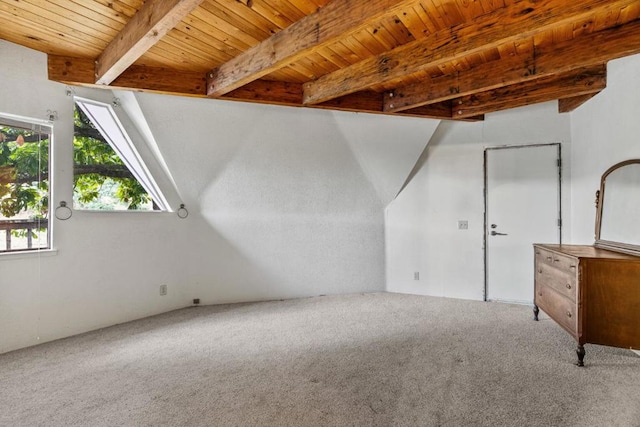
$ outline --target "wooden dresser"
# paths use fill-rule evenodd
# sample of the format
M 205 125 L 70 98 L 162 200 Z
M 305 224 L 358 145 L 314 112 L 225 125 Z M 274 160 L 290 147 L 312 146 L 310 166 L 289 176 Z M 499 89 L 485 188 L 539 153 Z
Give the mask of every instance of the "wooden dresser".
M 585 353 L 584 344 L 588 343 L 635 349 L 640 349 L 640 257 L 615 252 L 584 245 L 563 245 L 535 244 L 535 280 L 534 317 L 537 321 L 540 308 L 575 338 L 578 343 L 577 352 L 579 366 L 583 366 Z

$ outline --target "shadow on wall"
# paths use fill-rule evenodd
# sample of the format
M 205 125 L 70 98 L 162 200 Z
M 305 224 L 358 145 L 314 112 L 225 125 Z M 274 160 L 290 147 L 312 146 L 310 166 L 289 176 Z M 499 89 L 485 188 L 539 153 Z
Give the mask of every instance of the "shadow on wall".
M 331 112 L 339 129 L 364 173 L 375 189 L 383 206 L 387 206 L 395 197 L 421 153 L 437 128 L 440 121 L 423 118 L 392 117 L 386 116 L 376 117 L 374 121 L 372 115 L 352 114 L 346 114 L 338 112 Z
M 294 135 L 285 135 L 277 120 L 263 119 L 235 155 L 215 181 L 201 194 L 200 207 L 203 220 L 243 257 L 243 262 L 226 271 L 227 280 L 254 287 L 261 299 L 334 293 L 379 290 L 382 284 L 375 266 L 383 263 L 383 226 L 382 207 L 371 184 L 366 178 L 344 139 L 336 131 L 330 117 L 326 117 L 322 127 L 306 138 L 300 139 Z M 311 130 L 318 118 L 308 118 L 309 122 L 300 126 Z
M 426 164 L 430 156 L 430 152 L 444 141 L 451 130 L 454 123 L 453 121 L 442 120 L 438 125 L 430 140 L 428 141 L 413 168 L 400 188 L 394 198 L 396 198 L 411 182 L 419 172 Z
M 190 292 L 206 304 L 215 303 L 298 297 L 330 293 L 378 291 L 384 289 L 384 251 L 383 206 L 331 114 L 313 111 L 213 101 L 199 102 L 177 98 L 164 98 L 162 103 L 156 102 L 154 95 L 140 95 L 140 103 L 190 211 Z

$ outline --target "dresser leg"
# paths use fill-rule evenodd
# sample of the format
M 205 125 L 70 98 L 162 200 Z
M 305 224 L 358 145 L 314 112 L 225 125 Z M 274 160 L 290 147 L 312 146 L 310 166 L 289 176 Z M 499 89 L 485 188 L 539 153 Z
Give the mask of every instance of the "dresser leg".
M 577 366 L 584 366 L 584 358 L 586 353 L 583 345 L 582 344 L 578 344 L 576 351 L 578 358 Z
M 533 310 L 534 318 L 535 321 L 538 321 L 539 308 L 538 306 L 534 304 Z

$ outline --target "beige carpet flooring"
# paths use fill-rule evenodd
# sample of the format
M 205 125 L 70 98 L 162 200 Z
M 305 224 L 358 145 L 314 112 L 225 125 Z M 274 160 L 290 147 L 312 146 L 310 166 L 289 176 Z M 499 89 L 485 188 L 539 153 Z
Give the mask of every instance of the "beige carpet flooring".
M 383 293 L 320 297 L 295 300 L 189 308 L 10 353 L 0 355 L 0 426 L 586 426 L 640 426 L 640 357 L 628 350 L 587 345 L 586 368 L 575 367 L 574 340 L 546 316 L 534 323 L 530 307 Z

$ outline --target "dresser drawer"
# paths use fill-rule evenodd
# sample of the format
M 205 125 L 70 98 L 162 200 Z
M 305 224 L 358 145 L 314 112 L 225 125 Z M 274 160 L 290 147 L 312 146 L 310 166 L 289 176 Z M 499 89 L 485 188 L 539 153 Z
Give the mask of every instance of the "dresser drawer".
M 536 259 L 536 263 L 540 262 L 540 263 L 548 265 L 556 268 L 562 271 L 569 273 L 575 274 L 577 271 L 578 263 L 577 259 L 569 256 L 560 254 L 540 248 L 536 248 L 535 253 Z
M 545 263 L 537 262 L 535 268 L 535 278 L 536 284 L 548 286 L 575 302 L 577 299 L 577 274 L 560 270 Z
M 573 335 L 577 335 L 577 304 L 558 292 L 554 289 L 539 283 L 536 287 L 535 304 L 546 313 L 554 320 L 562 326 Z

